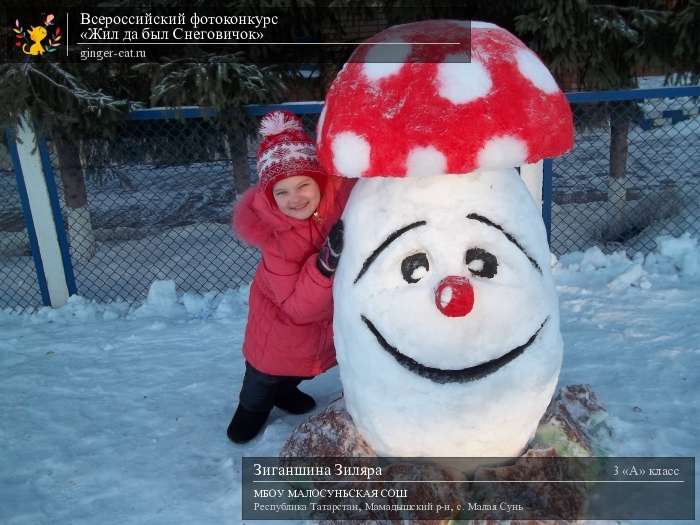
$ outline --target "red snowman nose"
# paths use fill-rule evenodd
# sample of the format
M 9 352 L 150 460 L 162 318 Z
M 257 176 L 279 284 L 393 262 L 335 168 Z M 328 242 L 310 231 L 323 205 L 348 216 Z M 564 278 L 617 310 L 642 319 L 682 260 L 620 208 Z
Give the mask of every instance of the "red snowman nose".
M 473 289 L 467 278 L 458 276 L 448 276 L 440 282 L 435 292 L 435 302 L 437 307 L 445 316 L 452 317 L 462 317 L 467 315 L 472 309 L 474 302 L 474 294 Z

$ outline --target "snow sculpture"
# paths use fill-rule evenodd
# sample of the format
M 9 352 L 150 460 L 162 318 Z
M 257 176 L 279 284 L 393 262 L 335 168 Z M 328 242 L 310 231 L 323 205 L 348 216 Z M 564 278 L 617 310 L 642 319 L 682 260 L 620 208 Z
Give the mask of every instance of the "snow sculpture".
M 365 63 L 380 46 L 361 45 L 331 85 L 317 129 L 319 161 L 334 175 L 360 178 L 345 209 L 345 247 L 335 279 L 335 341 L 347 408 L 360 432 L 380 456 L 514 456 L 521 453 L 534 433 L 556 387 L 562 356 L 557 299 L 549 267 L 549 250 L 540 212 L 514 167 L 563 153 L 573 145 L 573 128 L 569 105 L 544 64 L 512 34 L 492 24 L 473 22 L 471 26 L 471 62 L 466 61 L 463 44 L 427 46 L 418 42 L 464 42 L 471 23 L 442 20 L 420 22 L 389 28 L 367 42 L 400 42 L 405 63 Z

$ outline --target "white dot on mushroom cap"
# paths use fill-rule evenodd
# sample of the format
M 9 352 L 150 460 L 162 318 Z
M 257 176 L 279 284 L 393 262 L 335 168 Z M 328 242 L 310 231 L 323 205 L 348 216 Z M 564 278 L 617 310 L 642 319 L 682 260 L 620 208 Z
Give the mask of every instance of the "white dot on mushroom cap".
M 478 29 L 500 29 L 499 26 L 492 23 L 480 21 L 455 21 L 455 25 L 465 28 Z
M 477 156 L 477 164 L 479 168 L 496 168 L 515 167 L 524 164 L 527 158 L 528 150 L 526 143 L 522 140 L 512 136 L 502 136 L 490 139 L 479 152 Z
M 525 49 L 519 49 L 515 55 L 518 69 L 522 75 L 538 88 L 546 93 L 554 93 L 560 90 L 558 85 L 547 68 L 533 52 Z
M 406 175 L 410 177 L 443 174 L 446 170 L 447 164 L 445 156 L 432 145 L 427 147 L 417 147 L 412 149 L 407 156 L 406 161 Z
M 471 23 L 470 24 L 472 28 L 477 29 L 499 29 L 499 26 L 495 25 L 496 24 L 480 21 L 471 21 Z
M 398 73 L 405 63 L 412 50 L 411 45 L 397 39 L 389 43 L 385 42 L 373 46 L 366 55 L 362 70 L 365 76 L 371 81 L 375 81 Z
M 365 170 L 369 167 L 370 161 L 370 153 L 371 149 L 369 143 L 363 138 L 352 132 L 342 132 L 335 136 L 332 143 L 333 163 L 335 168 L 341 175 L 355 178 L 360 177 Z
M 462 54 L 453 54 L 446 57 L 444 62 L 439 65 L 437 77 L 439 95 L 455 104 L 461 104 L 469 102 L 484 96 L 490 92 L 492 85 L 491 77 L 482 63 L 473 59 L 471 62 L 466 62 L 466 56 Z

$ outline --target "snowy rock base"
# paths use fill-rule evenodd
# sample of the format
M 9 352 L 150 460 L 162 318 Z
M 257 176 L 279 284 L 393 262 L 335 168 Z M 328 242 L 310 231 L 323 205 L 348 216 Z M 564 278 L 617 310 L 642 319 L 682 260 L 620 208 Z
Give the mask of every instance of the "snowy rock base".
M 331 403 L 326 409 L 311 418 L 297 427 L 284 445 L 280 453 L 280 457 L 376 457 L 376 453 L 358 432 L 349 413 L 346 411 L 343 399 L 339 398 Z
M 562 468 L 560 463 L 533 461 L 531 458 L 590 457 L 602 452 L 602 445 L 597 441 L 600 436 L 610 435 L 611 431 L 606 422 L 606 413 L 589 385 L 569 385 L 561 388 L 550 404 L 538 427 L 536 434 L 521 459 L 512 464 L 498 467 L 480 467 L 468 477 L 475 480 L 512 480 L 555 479 L 562 476 L 562 472 L 548 471 Z M 345 408 L 344 401 L 340 398 L 296 428 L 282 448 L 280 458 L 306 457 L 376 457 L 376 453 L 359 433 Z M 555 514 L 572 515 L 572 509 L 579 513 L 585 508 L 585 494 L 575 486 L 564 484 L 548 485 L 530 493 L 533 508 L 545 501 L 555 502 L 554 507 L 549 504 Z M 439 501 L 455 505 L 478 494 L 479 484 L 420 484 L 422 492 L 409 495 L 409 499 L 403 499 L 399 502 L 405 504 L 429 501 Z M 462 472 L 442 465 L 394 463 L 385 470 L 387 479 L 409 479 L 456 480 L 465 479 Z M 437 524 L 460 518 L 458 513 L 448 519 L 436 520 L 420 520 L 408 515 L 389 520 L 379 515 L 368 521 L 353 521 L 357 524 L 370 523 Z M 499 484 L 501 501 L 514 501 L 512 484 Z M 466 522 L 475 525 L 492 525 L 505 522 L 496 520 L 473 520 Z M 338 520 L 325 520 L 319 515 L 319 522 L 325 524 L 343 523 Z M 546 523 L 569 523 L 551 520 Z M 386 504 L 396 503 L 387 498 Z M 512 525 L 520 522 L 513 519 Z M 528 521 L 533 525 L 539 521 Z

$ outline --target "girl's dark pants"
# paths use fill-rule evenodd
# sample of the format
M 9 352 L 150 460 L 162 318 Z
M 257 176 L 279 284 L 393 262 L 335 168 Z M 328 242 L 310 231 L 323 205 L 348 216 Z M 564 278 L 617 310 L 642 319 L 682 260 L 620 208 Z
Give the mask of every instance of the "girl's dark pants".
M 273 408 L 276 396 L 283 395 L 287 392 L 294 390 L 297 385 L 302 381 L 313 377 L 283 376 L 277 376 L 264 373 L 256 369 L 246 361 L 246 369 L 240 394 L 239 403 L 246 409 L 252 412 L 268 412 Z

